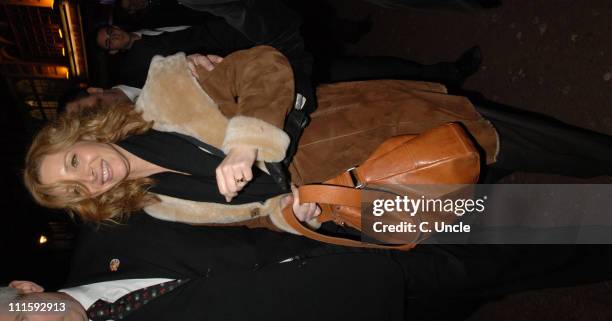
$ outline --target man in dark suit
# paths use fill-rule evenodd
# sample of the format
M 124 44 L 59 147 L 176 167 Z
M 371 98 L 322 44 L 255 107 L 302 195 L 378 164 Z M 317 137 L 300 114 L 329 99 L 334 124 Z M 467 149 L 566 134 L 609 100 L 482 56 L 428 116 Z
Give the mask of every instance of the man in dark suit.
M 10 286 L 21 291 L 19 301 L 64 303 L 65 311 L 44 314 L 20 313 L 21 317 L 37 317 L 41 320 L 87 320 L 88 315 L 93 320 L 299 320 L 419 320 L 459 318 L 485 295 L 492 295 L 490 289 L 509 283 L 514 285 L 525 276 L 533 277 L 566 264 L 569 258 L 575 258 L 575 253 L 567 247 L 557 251 L 535 247 L 479 247 L 422 245 L 409 252 L 392 252 L 338 247 L 319 243 L 300 237 L 263 230 L 249 230 L 241 228 L 199 227 L 160 221 L 143 214 L 135 214 L 125 224 L 108 227 L 84 227 L 79 236 L 67 286 L 57 293 L 43 292 L 41 287 L 26 281 L 14 281 Z M 8 312 L 9 301 L 0 299 L 0 320 L 16 320 L 18 312 Z
M 251 47 L 255 44 L 247 39 L 239 32 L 228 25 L 221 19 L 210 19 L 201 25 L 185 27 L 179 30 L 157 30 L 134 32 L 128 32 L 116 26 L 108 26 L 99 29 L 96 36 L 97 45 L 111 54 L 118 54 L 117 77 L 117 83 L 142 89 L 146 80 L 147 73 L 151 59 L 156 55 L 168 56 L 180 52 L 188 54 L 204 53 L 224 56 L 234 51 Z
M 173 8 L 179 7 L 200 15 L 181 23 L 189 22 L 191 27 L 180 31 L 163 33 L 157 36 L 141 36 L 127 47 L 122 48 L 125 52 L 117 67 L 118 75 L 116 83 L 138 88 L 143 87 L 151 57 L 155 55 L 167 56 L 181 51 L 188 54 L 203 53 L 224 56 L 235 51 L 259 45 L 271 45 L 287 56 L 297 77 L 308 79 L 312 71 L 312 56 L 305 51 L 303 39 L 300 33 L 301 20 L 299 15 L 287 7 L 279 0 L 211 0 L 179 1 L 174 0 L 136 1 L 127 0 L 120 3 L 128 12 L 143 11 L 161 11 L 164 15 Z M 99 30 L 97 39 L 98 45 L 110 52 L 114 52 L 112 46 L 113 28 Z
M 324 246 L 303 238 L 262 230 L 247 230 L 240 228 L 206 228 L 159 221 L 144 214 L 136 214 L 125 225 L 97 228 L 87 227 L 80 233 L 67 287 L 59 293 L 44 293 L 28 282 L 14 282 L 13 286 L 32 293 L 30 299 L 39 301 L 57 299 L 70 303 L 75 320 L 80 320 L 91 303 L 130 286 L 123 284 L 111 284 L 99 293 L 85 287 L 111 281 L 122 280 L 128 284 L 145 280 L 182 280 L 183 284 L 125 315 L 123 320 L 335 320 L 348 318 L 354 320 L 401 320 L 403 316 L 404 284 L 402 269 L 387 253 L 366 253 Z M 89 300 L 90 295 L 98 296 Z
M 148 1 L 138 0 L 122 0 L 121 5 L 125 10 L 131 13 L 161 10 L 162 12 L 177 7 L 185 8 L 195 12 L 199 12 L 222 18 L 226 23 L 239 32 L 256 45 L 269 45 L 277 49 L 287 56 L 293 67 L 301 73 L 310 74 L 312 66 L 312 57 L 304 49 L 304 43 L 300 32 L 301 18 L 296 12 L 290 9 L 280 0 L 155 0 Z

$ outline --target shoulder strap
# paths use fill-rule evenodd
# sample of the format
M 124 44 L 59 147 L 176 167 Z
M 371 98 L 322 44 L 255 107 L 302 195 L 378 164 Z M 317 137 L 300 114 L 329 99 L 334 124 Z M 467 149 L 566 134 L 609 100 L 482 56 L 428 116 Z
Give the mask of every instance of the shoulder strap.
M 321 204 L 323 210 L 330 211 L 332 206 L 337 205 L 360 207 L 360 193 L 358 189 L 349 187 L 329 185 L 317 185 L 313 184 L 299 187 L 300 199 L 303 202 L 313 202 Z M 294 214 L 291 206 L 286 206 L 283 210 L 283 216 L 286 222 L 294 229 L 302 235 L 309 238 L 326 243 L 352 247 L 387 249 L 401 250 L 408 251 L 417 245 L 412 243 L 399 245 L 382 245 L 358 241 L 346 238 L 329 236 L 317 232 L 306 227 L 298 220 Z

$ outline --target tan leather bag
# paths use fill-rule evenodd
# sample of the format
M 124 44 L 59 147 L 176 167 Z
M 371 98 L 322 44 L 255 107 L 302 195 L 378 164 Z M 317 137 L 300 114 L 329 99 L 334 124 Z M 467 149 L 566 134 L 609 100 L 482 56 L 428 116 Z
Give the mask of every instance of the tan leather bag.
M 475 184 L 479 178 L 480 161 L 479 154 L 461 125 L 453 123 L 449 123 L 418 135 L 405 135 L 393 137 L 382 143 L 363 164 L 345 171 L 336 177 L 320 184 L 310 184 L 299 187 L 300 199 L 303 203 L 315 202 L 320 205 L 322 212 L 317 219 L 320 223 L 331 221 L 341 225 L 347 225 L 363 232 L 361 215 L 362 189 L 379 190 L 388 196 L 401 195 L 405 193 L 418 193 L 426 191 L 429 184 Z M 412 241 L 397 245 L 383 245 L 363 242 L 346 238 L 330 236 L 319 233 L 302 224 L 294 215 L 290 205 L 282 210 L 287 223 L 304 236 L 323 242 L 347 246 L 409 250 L 429 235 L 417 235 Z M 444 216 L 435 216 L 437 220 L 449 222 L 457 219 L 453 214 Z M 386 241 L 395 244 L 399 242 Z

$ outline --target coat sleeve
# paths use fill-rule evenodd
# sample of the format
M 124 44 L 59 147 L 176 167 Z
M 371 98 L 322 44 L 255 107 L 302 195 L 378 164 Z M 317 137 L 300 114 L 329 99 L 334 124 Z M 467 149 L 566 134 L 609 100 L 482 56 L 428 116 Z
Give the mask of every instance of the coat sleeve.
M 274 48 L 267 46 L 259 46 L 251 49 L 236 52 L 230 55 L 210 73 L 200 69 L 200 83 L 204 89 L 219 105 L 220 110 L 229 120 L 221 148 L 226 154 L 235 146 L 248 146 L 258 149 L 258 161 L 278 162 L 284 159 L 286 150 L 290 142 L 289 136 L 282 130 L 286 116 L 292 107 L 294 99 L 294 89 L 293 72 L 286 58 Z

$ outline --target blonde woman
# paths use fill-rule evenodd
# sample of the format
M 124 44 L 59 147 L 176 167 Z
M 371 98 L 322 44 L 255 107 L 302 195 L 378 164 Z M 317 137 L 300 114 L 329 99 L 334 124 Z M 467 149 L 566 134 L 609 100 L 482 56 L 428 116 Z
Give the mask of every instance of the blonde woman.
M 114 220 L 142 209 L 158 219 L 201 224 L 245 224 L 295 232 L 282 218 L 280 210 L 290 202 L 298 218 L 317 228 L 315 217 L 320 211 L 315 204 L 300 204 L 296 190 L 291 196 L 284 193 L 262 167 L 260 162 L 278 162 L 284 158 L 290 138 L 281 129 L 287 114 L 292 108 L 295 94 L 291 68 L 284 56 L 271 47 L 262 46 L 228 55 L 213 71 L 200 70 L 197 79 L 190 74 L 184 55 L 153 59 L 146 84 L 135 107 L 129 104 L 82 110 L 67 114 L 43 129 L 35 138 L 26 160 L 25 182 L 36 201 L 45 206 L 65 209 L 90 221 Z M 612 137 L 570 126 L 548 117 L 531 114 L 499 105 L 492 108 L 480 101 L 476 107 L 465 97 L 448 95 L 441 84 L 395 80 L 377 80 L 324 85 L 317 89 L 318 106 L 299 143 L 297 152 L 289 168 L 293 182 L 298 184 L 323 181 L 350 167 L 360 163 L 386 138 L 401 134 L 416 134 L 448 122 L 461 122 L 481 149 L 483 161 L 495 168 L 544 172 L 584 177 L 611 174 Z M 224 152 L 225 156 L 220 158 L 173 133 L 188 135 Z

